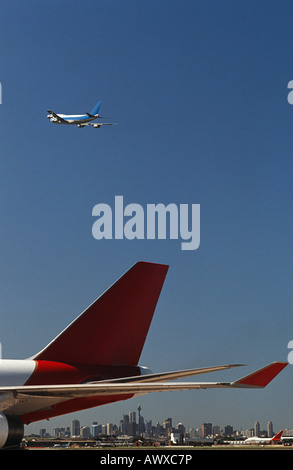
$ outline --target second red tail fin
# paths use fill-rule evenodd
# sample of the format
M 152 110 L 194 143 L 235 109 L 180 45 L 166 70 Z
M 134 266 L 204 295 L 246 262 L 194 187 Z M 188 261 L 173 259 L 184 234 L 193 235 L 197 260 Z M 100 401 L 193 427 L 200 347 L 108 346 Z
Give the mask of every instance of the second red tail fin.
M 274 436 L 273 437 L 271 441 L 272 443 L 272 441 L 276 442 L 280 440 L 282 436 L 283 432 L 283 430 L 282 430 Z

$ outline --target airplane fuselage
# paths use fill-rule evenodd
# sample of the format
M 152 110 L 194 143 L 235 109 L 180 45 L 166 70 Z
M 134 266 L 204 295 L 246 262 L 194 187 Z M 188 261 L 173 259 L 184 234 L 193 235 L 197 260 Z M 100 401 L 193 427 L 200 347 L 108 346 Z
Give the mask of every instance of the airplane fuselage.
M 243 442 L 246 444 L 269 444 L 272 440 L 273 439 L 267 438 L 250 438 Z
M 78 384 L 96 381 L 107 381 L 112 379 L 116 379 L 143 375 L 151 372 L 148 368 L 136 366 L 108 366 L 90 364 L 76 365 L 53 361 L 46 361 L 29 359 L 21 360 L 5 360 L 0 360 L 0 386 L 11 387 L 16 387 L 37 385 L 70 384 Z M 25 424 L 36 419 L 46 419 L 60 414 L 59 408 L 55 409 L 54 405 L 56 400 L 52 399 L 51 407 L 47 407 L 39 412 L 35 413 L 31 407 L 29 402 L 25 405 L 25 399 L 21 399 L 12 392 L 8 392 L 0 396 L 0 412 L 16 415 L 20 414 L 21 409 L 22 420 Z M 97 406 L 114 401 L 125 400 L 124 396 L 118 397 L 97 397 L 92 400 L 92 406 Z M 68 402 L 68 409 L 74 411 L 82 409 L 87 400 L 73 400 Z
M 83 383 L 95 381 L 108 380 L 125 377 L 129 377 L 146 374 L 151 372 L 148 368 L 138 366 L 102 365 L 88 364 L 76 365 L 53 361 L 46 361 L 30 359 L 21 360 L 13 359 L 0 359 L 0 386 L 42 385 Z
M 59 119 L 52 114 L 48 114 L 47 117 L 52 123 L 61 124 L 77 125 L 89 122 L 98 118 L 99 116 L 98 114 L 93 116 L 85 115 L 70 115 L 58 114 L 58 116 L 62 119 Z
M 49 108 L 47 117 L 52 123 L 59 124 L 75 125 L 80 128 L 87 126 L 91 126 L 95 128 L 99 128 L 104 125 L 112 125 L 112 123 L 104 123 L 98 122 L 94 123 L 90 122 L 93 121 L 100 117 L 99 111 L 101 104 L 100 100 L 91 111 L 84 114 L 76 115 L 57 114 Z

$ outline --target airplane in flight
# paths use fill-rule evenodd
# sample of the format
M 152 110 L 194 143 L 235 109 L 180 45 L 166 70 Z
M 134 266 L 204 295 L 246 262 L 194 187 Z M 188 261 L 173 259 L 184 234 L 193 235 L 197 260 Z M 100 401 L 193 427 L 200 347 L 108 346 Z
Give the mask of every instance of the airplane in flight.
M 283 432 L 283 430 L 281 430 L 281 431 L 272 437 L 268 438 L 262 437 L 258 437 L 256 436 L 248 438 L 244 441 L 242 442 L 245 444 L 270 444 L 275 443 L 281 441 Z
M 49 419 L 56 416 L 127 399 L 152 392 L 217 388 L 263 388 L 288 364 L 284 362 L 275 362 L 249 375 L 232 382 L 172 382 L 172 380 L 231 368 L 240 364 L 234 364 L 158 373 L 152 373 L 148 368 L 139 366 L 139 360 L 168 269 L 166 265 L 139 261 L 133 266 L 41 351 L 27 359 L 18 360 L 0 359 L 0 448 L 18 446 L 24 436 L 24 425 L 40 420 Z
M 113 125 L 113 123 L 96 123 L 90 122 L 97 119 L 101 117 L 99 114 L 99 110 L 101 105 L 101 101 L 99 101 L 91 111 L 92 112 L 80 115 L 72 115 L 58 114 L 52 111 L 53 110 L 48 110 L 47 118 L 53 123 L 58 124 L 77 125 L 77 127 L 82 128 L 89 125 L 95 128 L 99 128 L 104 125 Z

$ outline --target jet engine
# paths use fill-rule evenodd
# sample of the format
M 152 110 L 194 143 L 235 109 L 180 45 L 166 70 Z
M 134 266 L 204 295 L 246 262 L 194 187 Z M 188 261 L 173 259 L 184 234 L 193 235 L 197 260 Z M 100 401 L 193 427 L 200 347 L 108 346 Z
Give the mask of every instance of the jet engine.
M 4 448 L 16 446 L 20 443 L 23 437 L 24 433 L 24 426 L 22 420 L 18 416 L 8 415 L 3 414 L 5 413 L 0 413 L 0 448 Z
M 58 118 L 53 115 L 54 114 L 48 114 L 47 117 L 51 122 L 58 122 Z

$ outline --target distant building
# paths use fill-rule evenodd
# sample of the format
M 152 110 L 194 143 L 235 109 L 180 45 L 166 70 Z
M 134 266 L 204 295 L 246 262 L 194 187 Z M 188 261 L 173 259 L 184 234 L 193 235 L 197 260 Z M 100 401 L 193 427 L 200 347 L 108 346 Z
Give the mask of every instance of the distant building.
M 267 424 L 267 436 L 269 437 L 273 437 L 274 433 L 273 432 L 273 424 L 270 420 Z
M 216 425 L 214 425 L 213 428 L 213 433 L 212 433 L 214 437 L 219 436 L 222 434 L 222 428 L 220 426 Z
M 145 425 L 146 429 L 146 432 L 147 436 L 151 436 L 152 434 L 152 420 L 148 420 L 150 421 L 147 421 Z
M 143 435 L 145 433 L 146 429 L 145 425 L 144 418 L 140 413 L 141 409 L 141 407 L 139 404 L 137 408 L 138 412 L 138 416 L 137 431 L 138 435 Z
M 97 422 L 93 422 L 91 428 L 91 433 L 92 437 L 96 438 L 99 434 L 99 427 Z
M 254 436 L 259 437 L 260 437 L 260 424 L 257 420 L 254 425 Z
M 165 429 L 172 428 L 172 418 L 166 418 L 163 423 L 163 428 Z
M 189 432 L 190 438 L 196 438 L 201 437 L 202 433 L 201 429 L 199 428 L 190 428 Z
M 132 412 L 134 411 L 130 412 L 129 413 L 129 421 L 130 423 L 134 423 L 135 422 L 136 424 L 136 412 Z
M 166 418 L 163 423 L 163 429 L 165 430 L 165 434 L 166 436 L 170 436 L 172 429 L 172 418 Z
M 253 437 L 254 435 L 254 429 L 246 429 L 248 430 L 243 430 L 242 433 L 243 436 L 248 438 L 249 437 Z
M 119 428 L 120 434 L 125 435 L 129 435 L 129 415 L 123 415 L 123 419 L 120 422 L 120 426 Z
M 81 429 L 81 437 L 85 439 L 88 439 L 90 436 L 91 435 L 90 428 L 89 426 L 83 426 Z
M 231 425 L 227 425 L 226 427 L 225 425 L 224 431 L 224 435 L 227 436 L 232 436 L 233 432 L 233 427 Z
M 182 423 L 178 423 L 176 427 L 176 431 L 180 432 L 181 434 L 185 434 L 185 427 Z
M 129 428 L 128 435 L 134 437 L 136 437 L 137 431 L 137 426 L 136 422 L 130 422 L 129 424 Z
M 129 415 L 129 424 L 128 435 L 135 437 L 137 432 L 136 414 L 136 412 L 130 412 Z
M 212 434 L 212 423 L 203 423 L 202 426 L 202 437 L 204 437 L 211 436 Z
M 102 435 L 106 435 L 107 433 L 107 425 L 105 424 L 103 424 L 101 430 Z
M 79 420 L 76 420 L 76 419 L 72 421 L 71 434 L 73 436 L 79 437 L 80 435 L 80 424 Z
M 106 434 L 108 435 L 112 435 L 113 431 L 113 424 L 111 423 L 107 423 Z

